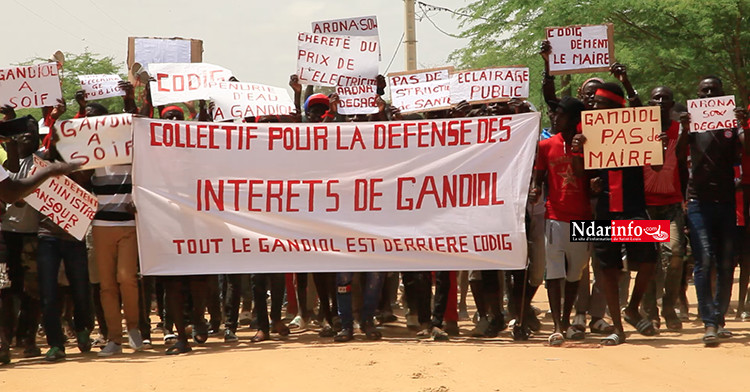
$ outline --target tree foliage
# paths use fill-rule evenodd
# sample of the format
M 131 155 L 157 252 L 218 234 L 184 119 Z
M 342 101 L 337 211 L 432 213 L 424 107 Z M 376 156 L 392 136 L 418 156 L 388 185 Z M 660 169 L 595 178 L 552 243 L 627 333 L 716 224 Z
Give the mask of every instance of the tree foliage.
M 462 21 L 463 36 L 471 39 L 467 46 L 454 52 L 450 58 L 462 68 L 523 64 L 529 66 L 533 77 L 541 74 L 543 63 L 538 53 L 540 43 L 544 38 L 545 27 L 589 24 L 614 23 L 615 59 L 628 67 L 628 73 L 633 84 L 644 96 L 655 86 L 666 85 L 674 89 L 677 101 L 695 98 L 696 87 L 700 78 L 707 75 L 718 75 L 724 82 L 726 94 L 734 94 L 747 106 L 750 92 L 750 0 L 713 0 L 704 2 L 676 0 L 627 0 L 615 1 L 593 0 L 582 1 L 564 0 L 479 0 L 461 10 L 475 17 Z M 542 104 L 540 88 L 534 88 L 534 83 L 541 83 L 541 78 L 532 78 L 532 102 L 538 106 Z M 571 75 L 571 84 L 575 87 L 592 74 Z
M 68 107 L 67 111 L 63 114 L 62 119 L 68 119 L 74 116 L 78 108 L 74 98 L 75 92 L 82 88 L 78 79 L 78 75 L 103 74 L 118 74 L 123 80 L 127 80 L 127 75 L 122 73 L 125 64 L 117 63 L 113 57 L 103 56 L 87 51 L 80 54 L 65 53 L 65 62 L 61 73 L 62 85 L 62 93 Z M 121 97 L 113 97 L 95 101 L 107 107 L 110 113 L 121 113 L 123 110 L 123 101 Z M 41 109 L 38 108 L 34 109 L 18 110 L 18 116 L 29 114 L 34 115 L 37 119 L 41 119 Z M 36 64 L 50 61 L 45 58 L 34 58 L 18 65 L 23 65 Z

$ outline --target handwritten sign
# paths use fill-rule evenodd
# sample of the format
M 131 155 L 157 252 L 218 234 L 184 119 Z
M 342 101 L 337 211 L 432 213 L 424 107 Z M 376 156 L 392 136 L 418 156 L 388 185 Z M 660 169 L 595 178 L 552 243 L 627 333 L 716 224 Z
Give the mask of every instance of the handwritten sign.
M 312 32 L 315 34 L 338 35 L 369 36 L 378 36 L 378 25 L 376 16 L 366 16 L 362 17 L 358 17 L 312 22 Z
M 15 109 L 32 108 L 57 105 L 57 100 L 62 99 L 62 95 L 58 70 L 56 62 L 35 65 L 21 66 L 0 69 L 0 106 L 9 105 Z
M 559 74 L 584 73 L 603 71 L 608 71 L 614 55 L 613 34 L 613 25 L 608 23 L 603 25 L 581 25 L 562 27 L 547 27 L 546 32 L 546 38 L 550 43 L 552 50 L 549 58 L 550 74 L 555 75 Z
M 377 37 L 328 35 L 311 34 L 302 32 L 298 34 L 297 73 L 302 84 L 333 87 L 344 86 L 375 85 L 378 72 L 379 54 L 379 41 Z
M 340 99 L 338 109 L 338 113 L 346 115 L 371 114 L 378 113 L 377 96 L 376 86 L 369 85 L 363 86 L 337 87 L 336 92 Z
M 739 127 L 734 112 L 736 105 L 734 96 L 717 97 L 691 100 L 687 101 L 688 112 L 691 118 L 690 132 L 700 132 L 719 129 L 734 128 Z
M 470 103 L 483 103 L 507 101 L 514 98 L 529 98 L 529 69 L 525 67 L 504 67 L 502 68 L 489 68 L 474 70 L 460 71 L 452 74 L 450 87 L 451 103 L 456 104 L 464 100 Z
M 217 124 L 134 118 L 133 197 L 139 212 L 137 223 L 142 272 L 146 275 L 174 275 L 224 273 L 454 270 L 460 268 L 485 269 L 517 269 L 525 266 L 527 254 L 524 213 L 541 115 L 537 112 L 506 116 L 387 122 Z
M 450 85 L 451 81 L 450 74 L 453 70 L 453 66 L 415 71 L 408 71 L 389 74 L 392 105 L 398 107 L 401 113 L 421 112 L 447 109 L 451 107 L 450 96 Z
M 223 121 L 249 117 L 269 115 L 283 115 L 290 114 L 294 109 L 294 105 L 286 90 L 281 88 L 252 83 L 228 82 L 220 82 L 215 84 L 210 93 L 210 97 L 214 104 L 214 110 L 212 114 L 213 121 Z
M 83 239 L 96 213 L 98 206 L 97 198 L 66 176 L 58 176 L 47 180 L 23 200 L 42 214 L 51 219 L 54 223 L 79 240 Z M 49 163 L 34 155 L 34 165 L 28 175 L 33 175 L 38 169 L 46 167 Z
M 650 165 L 661 165 L 663 161 L 662 142 L 658 140 L 658 136 L 661 132 L 661 116 L 660 107 L 647 107 L 612 109 L 586 111 L 582 113 L 582 131 L 587 140 L 584 149 L 584 169 L 592 169 L 626 167 Z
M 90 169 L 112 165 L 132 163 L 132 114 L 122 114 L 110 115 L 58 121 L 57 126 L 57 133 L 59 137 L 56 147 L 63 159 L 68 162 L 77 162 L 81 164 L 83 169 Z
M 222 67 L 206 63 L 165 63 L 163 64 L 151 64 L 150 73 L 155 80 L 150 82 L 150 88 L 153 102 L 155 106 L 179 102 L 185 102 L 200 99 L 209 99 L 211 91 L 219 82 L 228 80 L 232 75 L 231 71 Z
M 120 76 L 112 74 L 110 75 L 100 74 L 95 75 L 79 75 L 78 78 L 85 93 L 86 100 L 95 100 L 118 96 L 124 96 L 125 92 L 120 88 L 118 84 L 121 80 Z

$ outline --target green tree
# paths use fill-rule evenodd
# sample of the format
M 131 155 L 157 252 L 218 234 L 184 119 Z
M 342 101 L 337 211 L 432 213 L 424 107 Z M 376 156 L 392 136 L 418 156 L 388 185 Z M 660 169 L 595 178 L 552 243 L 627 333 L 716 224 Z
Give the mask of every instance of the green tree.
M 103 56 L 90 52 L 87 50 L 80 54 L 65 53 L 65 62 L 61 73 L 62 85 L 62 93 L 68 107 L 67 110 L 61 118 L 66 119 L 72 118 L 76 113 L 78 108 L 74 98 L 75 92 L 81 89 L 80 82 L 77 77 L 80 75 L 99 74 L 118 74 L 123 80 L 127 80 L 127 75 L 122 72 L 124 69 L 124 63 L 117 63 L 113 57 Z M 123 110 L 123 101 L 121 97 L 113 97 L 95 101 L 107 107 L 109 113 L 121 113 Z M 41 117 L 41 108 L 25 109 L 17 111 L 19 116 L 30 114 L 39 120 Z M 17 65 L 24 65 L 35 64 L 50 61 L 45 58 L 34 58 Z
M 737 99 L 747 105 L 750 92 L 748 73 L 750 65 L 750 0 L 715 0 L 704 2 L 673 0 L 626 0 L 616 1 L 592 0 L 584 1 L 562 0 L 479 0 L 461 10 L 473 16 L 464 20 L 462 35 L 471 39 L 467 46 L 452 53 L 451 58 L 462 68 L 518 64 L 529 65 L 532 77 L 541 74 L 543 64 L 538 52 L 540 42 L 544 39 L 545 27 L 581 24 L 614 23 L 615 59 L 628 67 L 631 82 L 645 95 L 649 89 L 658 85 L 672 86 L 678 101 L 694 98 L 697 84 L 702 75 L 716 75 L 723 79 L 727 94 L 737 94 Z M 571 86 L 576 87 L 592 74 L 579 74 L 560 78 L 564 83 L 558 83 L 562 93 L 568 78 Z M 539 78 L 533 78 L 531 102 L 540 107 L 542 103 Z

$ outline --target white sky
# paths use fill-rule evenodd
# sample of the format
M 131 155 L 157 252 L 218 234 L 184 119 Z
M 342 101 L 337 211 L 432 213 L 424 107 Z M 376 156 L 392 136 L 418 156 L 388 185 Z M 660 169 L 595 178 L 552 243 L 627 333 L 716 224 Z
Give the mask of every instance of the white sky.
M 204 43 L 203 61 L 228 68 L 242 81 L 288 87 L 288 77 L 296 71 L 296 34 L 301 31 L 311 31 L 311 22 L 315 21 L 373 15 L 377 15 L 382 51 L 380 70 L 383 75 L 404 31 L 404 8 L 402 0 L 274 0 L 270 1 L 188 0 L 169 1 L 155 0 L 106 1 L 102 0 L 3 0 L 3 20 L 0 29 L 4 38 L 0 52 L 0 68 L 38 56 L 47 58 L 57 51 L 80 53 L 86 48 L 95 53 L 114 57 L 116 61 L 125 63 L 128 36 L 175 37 L 203 39 Z M 418 68 L 428 68 L 446 65 L 449 54 L 467 42 L 439 32 L 426 17 L 416 23 Z M 437 26 L 448 33 L 457 34 L 459 20 L 447 12 L 430 11 L 428 15 Z M 471 0 L 426 0 L 425 3 L 455 10 L 468 4 Z M 404 47 L 402 43 L 389 72 L 404 70 Z M 422 14 L 418 4 L 415 8 L 418 16 Z

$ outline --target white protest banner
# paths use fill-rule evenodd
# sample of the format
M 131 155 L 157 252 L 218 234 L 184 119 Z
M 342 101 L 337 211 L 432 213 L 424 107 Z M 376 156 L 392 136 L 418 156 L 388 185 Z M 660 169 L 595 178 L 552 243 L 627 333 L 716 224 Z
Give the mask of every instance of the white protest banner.
M 271 115 L 283 115 L 290 114 L 294 109 L 294 105 L 286 89 L 261 84 L 234 82 L 217 82 L 210 92 L 210 98 L 214 103 L 214 110 L 212 114 L 213 121 L 223 121 L 248 117 Z
M 57 100 L 62 98 L 59 74 L 56 62 L 32 65 L 12 67 L 0 69 L 0 106 L 9 105 L 15 109 L 32 108 L 57 105 Z
M 134 200 L 139 212 L 136 219 L 142 273 L 146 275 L 289 272 L 457 270 L 468 269 L 522 269 L 526 265 L 527 249 L 524 213 L 540 121 L 540 112 L 507 116 L 392 122 L 295 124 L 273 123 L 246 124 L 178 122 L 134 117 Z
M 301 84 L 333 87 L 340 86 L 375 85 L 378 73 L 379 57 L 379 42 L 377 37 L 359 36 L 321 35 L 301 32 L 298 36 L 297 73 Z
M 231 71 L 222 67 L 206 63 L 165 63 L 161 64 L 151 64 L 150 73 L 155 80 L 150 82 L 150 89 L 154 106 L 180 102 L 185 102 L 200 99 L 209 99 L 211 90 L 221 81 L 227 81 L 232 75 Z
M 447 109 L 451 107 L 450 96 L 450 73 L 453 72 L 453 67 L 443 67 L 416 71 L 408 71 L 388 74 L 390 88 L 392 105 L 398 108 L 402 114 L 414 112 L 421 112 Z
M 372 85 L 367 85 L 363 86 L 337 87 L 336 92 L 339 97 L 338 113 L 344 115 L 374 114 L 379 112 L 377 104 L 377 96 L 376 86 Z
M 546 27 L 546 38 L 549 42 L 552 50 L 549 57 L 550 75 L 608 71 L 614 56 L 613 24 L 600 25 L 581 25 L 562 27 Z
M 691 118 L 690 132 L 700 132 L 712 130 L 739 127 L 734 112 L 736 105 L 735 96 L 726 96 L 700 99 L 690 100 L 687 101 L 688 112 Z
M 459 71 L 451 75 L 450 91 L 452 104 L 457 104 L 464 100 L 470 103 L 483 103 L 507 101 L 514 98 L 529 98 L 529 69 L 525 67 L 503 67 L 501 68 L 490 68 L 475 70 Z
M 49 217 L 53 222 L 77 239 L 82 240 L 85 236 L 89 226 L 96 213 L 98 206 L 97 198 L 65 175 L 49 178 L 30 194 L 24 198 L 24 201 L 45 216 Z M 46 167 L 49 163 L 34 155 L 34 165 L 28 175 L 33 175 L 38 169 Z
M 78 78 L 85 93 L 86 100 L 94 100 L 125 95 L 125 91 L 120 88 L 118 84 L 122 79 L 117 75 L 96 74 L 98 75 L 79 75 Z
M 57 133 L 59 137 L 56 147 L 63 159 L 67 162 L 77 162 L 81 164 L 83 169 L 92 169 L 110 165 L 127 164 L 132 162 L 132 113 L 101 116 L 67 120 L 57 122 Z
M 378 36 L 378 31 L 377 16 L 371 16 L 357 17 L 349 18 L 312 22 L 312 33 L 316 34 L 333 35 L 371 36 Z
M 650 165 L 654 166 L 663 164 L 663 145 L 657 138 L 661 132 L 661 114 L 659 106 L 611 109 L 586 111 L 582 112 L 582 131 L 587 140 L 584 149 L 584 169 L 593 169 L 640 166 Z

